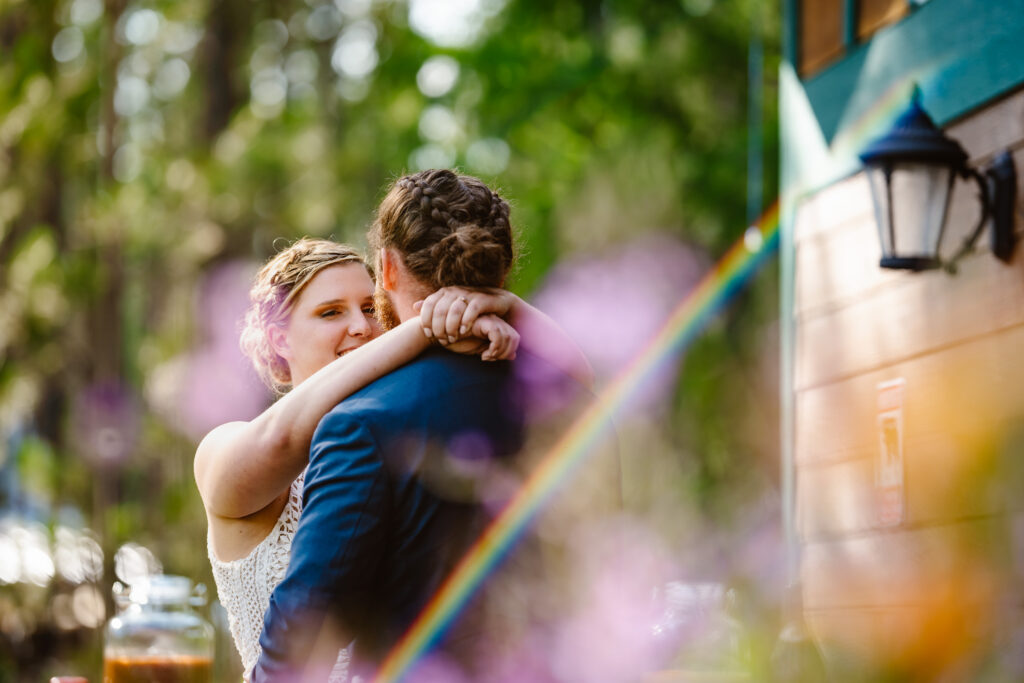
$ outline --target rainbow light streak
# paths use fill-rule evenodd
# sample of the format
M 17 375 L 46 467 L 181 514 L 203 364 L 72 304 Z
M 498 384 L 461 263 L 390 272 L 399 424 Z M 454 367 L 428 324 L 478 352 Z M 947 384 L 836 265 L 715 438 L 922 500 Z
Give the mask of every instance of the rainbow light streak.
M 758 250 L 750 251 L 741 238 L 677 308 L 659 333 L 633 361 L 601 394 L 552 449 L 509 504 L 484 532 L 383 663 L 374 680 L 380 683 L 398 682 L 441 636 L 475 591 L 558 487 L 585 457 L 590 447 L 606 431 L 611 419 L 653 372 L 692 341 L 712 315 L 723 307 L 777 248 L 779 243 L 779 205 L 777 201 L 755 224 L 761 231 L 762 243 Z M 940 70 L 940 63 L 923 64 L 894 82 L 864 111 L 843 127 L 832 143 L 830 154 L 833 158 L 853 157 L 861 145 L 888 123 L 906 106 L 911 88 L 915 83 L 924 89 Z M 801 188 L 790 187 L 787 197 Z
M 591 447 L 607 430 L 614 415 L 657 368 L 692 341 L 715 312 L 721 309 L 775 251 L 779 242 L 779 212 L 777 202 L 756 223 L 762 238 L 760 248 L 751 252 L 741 238 L 674 311 L 660 332 L 617 378 L 604 390 L 555 445 L 516 495 L 479 538 L 383 663 L 374 680 L 379 683 L 397 681 L 409 672 L 414 663 L 439 639 L 472 595 L 556 490 L 585 458 Z

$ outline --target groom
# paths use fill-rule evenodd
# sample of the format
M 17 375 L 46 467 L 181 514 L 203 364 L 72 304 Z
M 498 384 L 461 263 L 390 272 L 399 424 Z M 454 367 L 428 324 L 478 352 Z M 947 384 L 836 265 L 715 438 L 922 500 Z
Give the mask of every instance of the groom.
M 509 363 L 490 363 L 435 348 L 345 400 L 323 418 L 313 438 L 305 483 L 303 512 L 292 546 L 292 557 L 284 580 L 273 593 L 260 640 L 263 652 L 253 671 L 252 681 L 326 680 L 339 648 L 354 642 L 351 674 L 368 677 L 415 619 L 487 523 L 479 475 L 514 459 L 522 441 L 522 418 L 513 393 Z M 479 180 L 444 170 L 431 170 L 398 179 L 382 203 L 368 239 L 377 257 L 378 312 L 386 327 L 419 315 L 412 305 L 436 289 L 448 285 L 501 287 L 511 265 L 513 253 L 508 204 Z M 475 661 L 482 659 L 479 621 L 471 614 L 462 615 L 433 654 L 433 666 L 472 680 Z

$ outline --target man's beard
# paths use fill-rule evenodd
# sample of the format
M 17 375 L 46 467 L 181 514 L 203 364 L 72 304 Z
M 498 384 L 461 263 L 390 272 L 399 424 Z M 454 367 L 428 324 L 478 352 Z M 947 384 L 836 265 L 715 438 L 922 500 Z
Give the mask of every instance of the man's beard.
M 378 285 L 375 289 L 374 294 L 374 305 L 375 315 L 382 328 L 386 331 L 397 327 L 401 322 L 393 303 L 389 293 Z

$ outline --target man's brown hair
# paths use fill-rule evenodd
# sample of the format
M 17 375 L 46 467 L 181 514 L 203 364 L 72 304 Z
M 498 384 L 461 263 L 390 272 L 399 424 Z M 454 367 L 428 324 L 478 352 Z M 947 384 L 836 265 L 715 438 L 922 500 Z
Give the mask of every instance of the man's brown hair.
M 509 220 L 510 207 L 507 202 L 480 180 L 445 169 L 432 169 L 405 176 L 395 181 L 379 207 L 376 218 L 368 236 L 370 246 L 375 250 L 393 248 L 400 252 L 407 268 L 415 278 L 432 289 L 453 285 L 487 287 L 501 287 L 513 263 L 513 235 Z

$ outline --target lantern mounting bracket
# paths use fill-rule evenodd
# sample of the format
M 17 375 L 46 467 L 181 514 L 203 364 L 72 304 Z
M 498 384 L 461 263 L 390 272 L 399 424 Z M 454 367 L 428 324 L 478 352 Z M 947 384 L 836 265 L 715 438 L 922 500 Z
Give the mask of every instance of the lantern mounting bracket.
M 1014 231 L 1013 209 L 1015 204 L 1016 184 L 1016 174 L 1013 160 L 1009 153 L 1004 151 L 985 169 L 984 174 L 972 168 L 966 168 L 967 175 L 975 179 L 979 186 L 979 197 L 982 203 L 982 213 L 976 228 L 950 260 L 942 264 L 944 269 L 954 275 L 957 271 L 956 263 L 963 257 L 974 250 L 975 245 L 989 219 L 994 220 L 991 239 L 991 250 L 995 256 L 1005 263 L 1011 260 L 1016 238 Z

